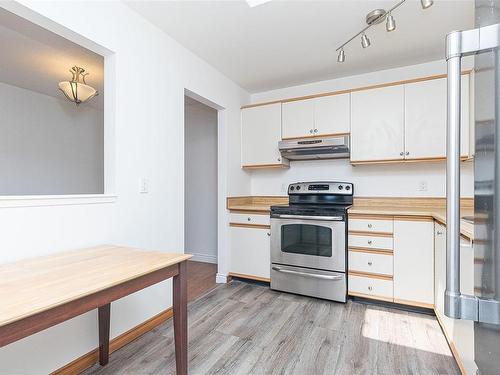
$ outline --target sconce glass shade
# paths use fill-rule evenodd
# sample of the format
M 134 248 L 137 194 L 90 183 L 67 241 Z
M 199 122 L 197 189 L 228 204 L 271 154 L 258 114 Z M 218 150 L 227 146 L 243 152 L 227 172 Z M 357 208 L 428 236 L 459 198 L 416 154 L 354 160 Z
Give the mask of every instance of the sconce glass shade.
M 70 71 L 73 75 L 72 81 L 64 81 L 59 83 L 59 88 L 63 93 L 67 99 L 73 102 L 77 105 L 85 102 L 89 100 L 99 93 L 92 87 L 86 84 L 85 77 L 88 73 L 84 74 L 85 70 L 82 68 L 74 66 Z

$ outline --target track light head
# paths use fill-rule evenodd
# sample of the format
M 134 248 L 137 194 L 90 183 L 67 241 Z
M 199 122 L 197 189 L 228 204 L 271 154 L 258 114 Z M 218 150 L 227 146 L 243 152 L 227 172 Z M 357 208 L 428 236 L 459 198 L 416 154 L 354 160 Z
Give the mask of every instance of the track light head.
M 337 60 L 337 62 L 342 63 L 345 61 L 345 53 L 343 49 L 340 49 Z
M 423 9 L 426 9 L 432 6 L 433 4 L 433 0 L 421 0 L 421 5 Z
M 371 43 L 369 39 L 364 32 L 361 37 L 361 44 L 363 48 L 365 48 L 369 47 Z
M 386 28 L 387 32 L 390 32 L 395 30 L 396 28 L 396 22 L 394 18 L 390 12 L 387 17 L 386 24 Z

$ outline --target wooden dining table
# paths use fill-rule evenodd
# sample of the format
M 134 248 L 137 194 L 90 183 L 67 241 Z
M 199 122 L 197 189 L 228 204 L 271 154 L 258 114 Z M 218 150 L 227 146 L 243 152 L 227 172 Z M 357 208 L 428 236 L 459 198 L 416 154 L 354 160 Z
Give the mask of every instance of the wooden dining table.
M 110 308 L 111 302 L 169 278 L 173 278 L 173 309 L 175 352 L 177 375 L 187 375 L 187 285 L 186 262 L 192 255 L 154 251 L 148 251 L 119 246 L 105 245 L 85 249 L 62 252 L 0 265 L 0 347 L 4 346 L 77 316 L 94 309 L 98 311 L 99 361 L 104 367 L 109 361 Z

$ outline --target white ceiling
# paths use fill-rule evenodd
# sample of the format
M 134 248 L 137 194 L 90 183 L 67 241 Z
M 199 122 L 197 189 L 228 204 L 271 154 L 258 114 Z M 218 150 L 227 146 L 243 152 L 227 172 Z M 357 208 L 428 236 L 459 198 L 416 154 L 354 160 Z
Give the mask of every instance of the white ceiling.
M 65 98 L 58 88 L 59 81 L 71 80 L 70 68 L 75 65 L 82 67 L 90 74 L 86 78 L 87 83 L 103 93 L 103 57 L 9 12 L 0 7 L 0 81 L 9 84 L 59 98 Z M 91 100 L 88 104 L 102 108 L 103 102 L 103 94 L 99 96 Z
M 474 5 L 472 0 L 435 0 L 433 6 L 425 11 L 421 9 L 419 0 L 408 0 L 393 13 L 397 24 L 397 31 L 386 33 L 384 23 L 371 28 L 367 34 L 372 42 L 372 46 L 362 50 L 358 37 L 345 48 L 346 62 L 338 65 L 335 49 L 364 26 L 366 13 L 377 8 L 388 9 L 398 1 L 363 0 L 283 1 L 275 0 L 252 8 L 243 0 L 221 1 L 125 1 L 128 5 L 249 92 L 257 92 L 304 83 L 346 76 L 444 58 L 444 37 L 451 30 L 473 28 Z

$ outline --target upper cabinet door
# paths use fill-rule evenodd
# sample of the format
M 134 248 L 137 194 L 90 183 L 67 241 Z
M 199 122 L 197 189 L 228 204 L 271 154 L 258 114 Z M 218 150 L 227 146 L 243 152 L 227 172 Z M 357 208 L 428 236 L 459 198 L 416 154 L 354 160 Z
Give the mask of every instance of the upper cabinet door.
M 342 94 L 316 98 L 314 101 L 314 127 L 313 132 L 319 135 L 345 134 L 350 132 L 350 93 Z
M 404 158 L 403 130 L 404 126 L 404 87 L 400 85 L 354 92 L 351 93 L 351 162 L 370 161 L 396 160 Z
M 446 156 L 446 128 L 447 88 L 446 79 L 436 79 L 434 80 L 424 81 L 405 85 L 405 141 L 406 159 L 414 159 L 444 157 Z
M 282 129 L 282 135 L 283 139 L 298 138 L 315 135 L 314 130 L 314 99 L 308 99 L 282 103 L 282 110 L 283 120 Z
M 281 138 L 281 103 L 273 104 L 244 109 L 241 111 L 242 121 L 242 167 L 271 166 L 278 166 L 284 163 L 280 155 L 278 148 L 278 143 Z
M 405 85 L 405 159 L 443 158 L 446 156 L 447 88 L 446 78 L 413 83 Z M 468 156 L 469 150 L 469 75 L 462 75 L 461 134 L 461 156 Z

